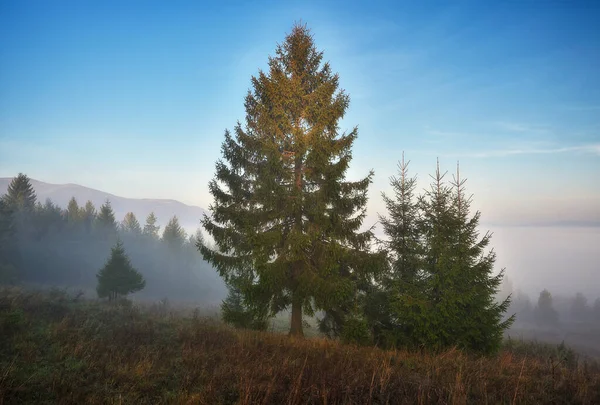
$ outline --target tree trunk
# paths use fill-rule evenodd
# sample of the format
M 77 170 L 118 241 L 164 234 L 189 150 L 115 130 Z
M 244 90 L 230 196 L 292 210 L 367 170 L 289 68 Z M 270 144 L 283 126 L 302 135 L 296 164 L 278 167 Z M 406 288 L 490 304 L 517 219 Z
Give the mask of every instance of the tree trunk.
M 291 323 L 289 335 L 297 337 L 304 337 L 303 328 L 302 305 L 302 300 L 298 299 L 295 293 L 292 300 L 292 308 Z
M 295 214 L 295 226 L 296 230 L 299 234 L 303 232 L 302 221 L 302 193 L 303 187 L 302 168 L 303 164 L 301 154 L 296 154 L 295 159 L 294 171 L 295 177 L 296 199 Z M 301 297 L 299 297 L 297 292 L 292 292 L 292 310 L 290 330 L 289 335 L 297 337 L 304 337 L 303 329 L 302 306 L 303 302 Z M 298 263 L 293 263 L 293 279 L 296 283 L 303 266 Z

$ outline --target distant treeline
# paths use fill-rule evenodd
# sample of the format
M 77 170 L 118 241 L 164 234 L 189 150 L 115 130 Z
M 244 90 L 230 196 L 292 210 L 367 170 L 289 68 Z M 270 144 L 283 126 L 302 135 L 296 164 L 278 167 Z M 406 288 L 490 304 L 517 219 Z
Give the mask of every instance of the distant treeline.
M 510 306 L 507 312 L 508 314 L 516 313 L 516 323 L 521 325 L 534 326 L 545 328 L 564 328 L 575 324 L 596 323 L 600 324 L 600 298 L 596 298 L 592 303 L 585 295 L 579 292 L 570 297 L 558 296 L 554 296 L 547 289 L 543 289 L 540 293 L 536 302 L 532 302 L 531 298 L 526 294 L 519 290 L 513 290 L 513 286 L 511 281 L 505 277 L 502 290 L 499 295 L 502 299 L 510 294 L 512 298 Z
M 156 216 L 152 212 L 142 225 L 132 212 L 127 213 L 121 222 L 116 219 L 109 199 L 98 209 L 89 201 L 82 205 L 73 197 L 65 210 L 47 199 L 43 204 L 37 199 L 28 177 L 20 173 L 11 183 L 6 194 L 0 200 L 0 281 L 4 283 L 24 283 L 95 289 L 96 285 L 96 274 L 106 261 L 115 242 L 121 240 L 133 264 L 143 275 L 148 285 L 138 296 L 156 299 L 164 298 L 193 301 L 208 304 L 218 304 L 224 295 L 224 285 L 213 268 L 203 260 L 196 247 L 197 240 L 202 237 L 200 231 L 188 236 L 174 215 L 161 232 Z

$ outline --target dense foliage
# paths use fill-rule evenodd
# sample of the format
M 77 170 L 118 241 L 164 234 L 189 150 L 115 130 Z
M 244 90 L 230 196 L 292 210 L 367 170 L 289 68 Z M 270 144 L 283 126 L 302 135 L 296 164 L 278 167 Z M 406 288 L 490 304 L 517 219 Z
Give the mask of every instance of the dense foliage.
M 215 250 L 200 243 L 199 248 L 204 257 L 217 268 L 228 283 L 234 282 L 242 293 L 245 305 L 260 313 L 266 309 L 272 314 L 291 307 L 290 334 L 303 335 L 302 313 L 313 314 L 315 310 L 332 310 L 356 295 L 359 282 L 367 278 L 376 268 L 370 265 L 369 243 L 372 237 L 371 230 L 361 231 L 367 200 L 367 192 L 373 173 L 356 181 L 347 181 L 346 176 L 352 156 L 351 149 L 358 133 L 356 127 L 348 133 L 341 133 L 337 125 L 349 106 L 349 97 L 339 86 L 338 74 L 332 73 L 329 63 L 323 63 L 323 53 L 317 50 L 309 29 L 297 24 L 269 60 L 269 70 L 252 78 L 252 89 L 245 98 L 246 125 L 237 124 L 233 134 L 226 130 L 222 149 L 223 159 L 216 164 L 216 176 L 208 187 L 215 201 L 211 206 L 212 216 L 204 216 L 203 226 L 216 242 Z
M 126 253 L 122 242 L 119 240 L 111 250 L 110 256 L 103 268 L 99 270 L 97 275 L 98 283 L 96 290 L 99 298 L 104 298 L 108 297 L 110 301 L 141 290 L 145 287 L 145 281 L 140 273 L 132 266 L 129 258 Z

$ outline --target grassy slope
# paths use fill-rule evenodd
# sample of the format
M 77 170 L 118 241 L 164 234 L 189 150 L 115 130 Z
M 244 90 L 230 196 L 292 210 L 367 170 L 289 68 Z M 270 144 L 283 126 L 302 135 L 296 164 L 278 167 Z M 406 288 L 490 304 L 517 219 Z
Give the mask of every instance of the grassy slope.
M 395 352 L 341 345 L 324 339 L 290 340 L 285 335 L 232 330 L 209 318 L 165 316 L 158 311 L 142 310 L 125 306 L 112 306 L 91 302 L 76 302 L 63 294 L 3 290 L 0 294 L 0 403 L 117 403 L 264 404 L 347 403 L 365 404 L 402 403 L 600 403 L 600 370 L 596 364 L 579 364 L 570 356 L 561 356 L 553 349 L 517 344 L 494 358 L 474 358 L 455 350 L 436 355 L 424 353 Z

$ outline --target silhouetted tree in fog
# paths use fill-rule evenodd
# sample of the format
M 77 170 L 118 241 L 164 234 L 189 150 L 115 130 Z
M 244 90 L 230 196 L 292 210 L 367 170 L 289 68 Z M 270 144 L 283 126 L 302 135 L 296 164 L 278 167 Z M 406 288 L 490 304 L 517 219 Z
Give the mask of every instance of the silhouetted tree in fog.
M 0 199 L 0 284 L 13 284 L 17 282 L 20 276 L 16 267 L 18 255 L 17 248 L 17 241 L 15 237 L 15 227 L 13 217 L 13 213 L 3 195 Z
M 100 209 L 96 217 L 95 226 L 95 231 L 100 234 L 103 238 L 110 239 L 116 237 L 117 233 L 117 225 L 114 212 L 111 205 L 110 201 L 107 199 Z
M 157 221 L 157 219 L 153 211 L 146 217 L 146 222 L 143 229 L 143 234 L 148 237 L 153 238 L 151 239 L 158 240 L 159 238 L 159 234 L 160 226 L 156 225 Z
M 540 294 L 537 305 L 534 311 L 536 322 L 541 326 L 558 326 L 558 314 L 553 305 L 553 301 L 551 293 L 548 290 L 544 289 Z
M 36 239 L 38 239 L 50 233 L 56 233 L 62 231 L 67 223 L 67 219 L 63 214 L 63 210 L 57 205 L 53 203 L 50 199 L 46 199 L 45 203 L 42 205 L 39 201 L 36 205 L 34 223 Z
M 110 257 L 102 269 L 98 272 L 97 277 L 98 280 L 97 291 L 99 298 L 103 298 L 108 297 L 110 301 L 128 294 L 142 290 L 145 286 L 145 281 L 142 275 L 132 266 L 128 256 L 126 254 L 122 242 L 118 241 L 116 245 L 111 250 Z
M 178 249 L 182 248 L 186 241 L 187 237 L 186 233 L 180 225 L 177 217 L 173 216 L 169 221 L 165 227 L 162 236 L 162 240 L 169 248 L 174 249 Z
M 125 216 L 121 224 L 121 230 L 126 233 L 134 235 L 142 235 L 142 229 L 140 224 L 133 212 L 128 212 Z
M 67 205 L 66 216 L 67 221 L 71 229 L 78 228 L 81 223 L 82 217 L 82 213 L 78 203 L 74 196 L 72 197 Z
M 588 304 L 587 299 L 582 293 L 578 292 L 571 300 L 570 314 L 573 320 L 584 321 L 589 319 L 591 310 Z
M 88 234 L 92 232 L 93 226 L 95 222 L 97 214 L 97 211 L 95 207 L 92 202 L 88 200 L 85 205 L 81 210 L 81 219 L 85 230 Z

